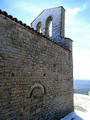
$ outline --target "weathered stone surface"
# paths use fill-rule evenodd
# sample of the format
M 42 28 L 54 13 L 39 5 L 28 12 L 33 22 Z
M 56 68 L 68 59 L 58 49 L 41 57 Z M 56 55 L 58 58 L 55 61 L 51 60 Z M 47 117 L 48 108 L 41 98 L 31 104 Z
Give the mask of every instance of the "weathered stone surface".
M 69 51 L 49 40 L 45 38 L 33 31 L 26 28 L 25 27 L 0 14 L 0 120 L 53 120 L 57 120 L 61 117 L 72 111 L 73 111 L 73 88 L 72 63 L 72 51 Z
M 53 38 L 58 37 L 64 37 L 64 32 L 66 31 L 64 31 L 65 17 L 65 9 L 62 7 L 55 7 L 57 8 L 52 8 L 46 9 L 41 12 L 37 18 L 35 18 L 35 19 L 31 24 L 31 25 L 36 31 L 36 27 L 39 22 L 41 22 L 41 31 L 45 36 L 45 32 L 46 22 L 49 16 L 53 17 L 52 18 L 52 27 L 53 31 L 52 29 L 53 33 L 52 34 Z
M 31 24 L 32 29 L 33 28 L 39 32 L 38 28 L 39 29 L 41 28 L 40 32 L 44 35 L 50 38 L 51 39 L 52 39 L 57 43 L 61 45 L 65 48 L 70 49 L 68 50 L 72 50 L 72 40 L 68 38 L 65 38 L 65 9 L 61 6 L 62 7 L 51 8 L 43 10 L 35 19 Z M 52 22 L 51 29 L 50 26 L 50 24 L 52 20 Z M 50 29 L 52 30 L 51 31 L 52 35 L 50 35 Z M 39 26 L 37 25 L 40 24 Z

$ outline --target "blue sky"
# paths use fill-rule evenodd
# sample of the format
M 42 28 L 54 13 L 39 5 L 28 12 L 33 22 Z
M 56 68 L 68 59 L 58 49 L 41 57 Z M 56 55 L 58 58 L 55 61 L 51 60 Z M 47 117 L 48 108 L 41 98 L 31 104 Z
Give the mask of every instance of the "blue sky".
M 67 37 L 71 38 L 73 41 L 73 54 L 74 72 L 74 79 L 89 79 L 90 81 L 90 1 L 88 0 L 13 0 L 0 0 L 0 9 L 1 9 L 8 12 L 8 14 L 10 14 L 27 24 L 30 25 L 30 24 L 35 17 L 44 9 L 52 7 L 63 6 L 66 10 L 65 30 L 66 36 Z

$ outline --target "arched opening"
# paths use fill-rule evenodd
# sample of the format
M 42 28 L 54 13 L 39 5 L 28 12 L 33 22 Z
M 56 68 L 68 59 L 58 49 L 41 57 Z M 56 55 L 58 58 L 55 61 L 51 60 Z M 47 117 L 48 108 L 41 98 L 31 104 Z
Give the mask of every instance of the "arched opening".
M 41 33 L 41 22 L 39 22 L 36 27 L 36 30 Z
M 29 108 L 29 112 L 30 114 L 29 119 L 31 120 L 35 120 L 35 116 L 38 115 L 39 117 L 40 113 L 41 112 L 37 112 L 39 108 L 39 110 L 41 110 L 43 106 L 43 100 L 45 93 L 45 88 L 42 84 L 38 83 L 35 83 L 30 89 L 30 91 L 28 95 L 29 99 L 30 97 L 29 101 L 30 99 Z
M 37 97 L 43 96 L 45 94 L 45 90 L 44 86 L 40 85 L 42 84 L 37 83 L 33 85 L 30 90 L 29 96 L 31 99 L 32 96 Z
M 45 31 L 45 35 L 48 37 L 51 37 L 52 35 L 52 16 L 49 16 L 46 21 Z

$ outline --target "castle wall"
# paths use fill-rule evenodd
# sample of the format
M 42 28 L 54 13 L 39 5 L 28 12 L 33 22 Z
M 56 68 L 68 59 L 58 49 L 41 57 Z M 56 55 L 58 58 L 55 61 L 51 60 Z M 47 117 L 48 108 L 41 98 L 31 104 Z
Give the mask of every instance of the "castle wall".
M 64 48 L 45 38 L 40 35 L 32 30 L 30 30 L 6 17 L 0 14 L 0 120 L 38 120 L 36 119 L 43 120 L 57 120 L 64 116 L 68 113 L 72 111 L 73 111 L 73 88 L 72 63 L 72 52 L 64 49 Z

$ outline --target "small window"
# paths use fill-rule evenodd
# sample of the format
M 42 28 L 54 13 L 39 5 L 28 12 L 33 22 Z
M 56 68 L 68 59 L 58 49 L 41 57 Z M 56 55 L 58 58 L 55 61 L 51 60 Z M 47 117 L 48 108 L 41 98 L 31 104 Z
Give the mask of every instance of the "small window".
M 45 35 L 48 37 L 51 37 L 52 35 L 52 16 L 49 16 L 46 21 L 45 31 Z
M 41 33 L 41 22 L 39 22 L 36 27 L 36 30 Z

